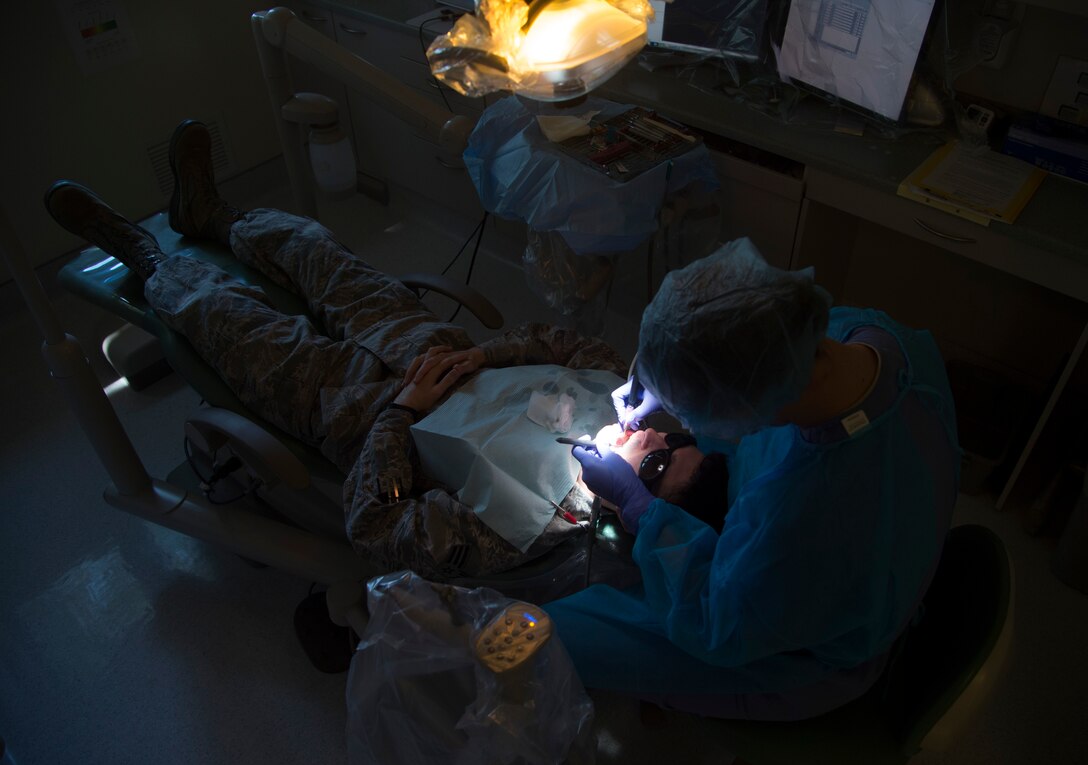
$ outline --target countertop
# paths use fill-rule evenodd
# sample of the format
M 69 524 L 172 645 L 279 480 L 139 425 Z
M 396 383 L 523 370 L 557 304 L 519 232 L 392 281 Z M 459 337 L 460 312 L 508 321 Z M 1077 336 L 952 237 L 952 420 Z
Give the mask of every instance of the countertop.
M 926 157 L 953 134 L 948 131 L 909 131 L 886 137 L 867 127 L 862 137 L 833 131 L 837 110 L 816 98 L 804 99 L 801 109 L 791 113 L 789 119 L 767 113 L 729 94 L 720 84 L 728 79 L 714 66 L 648 71 L 635 60 L 598 90 L 601 97 L 648 106 L 695 128 L 736 141 L 894 196 L 900 181 L 912 172 Z M 1080 270 L 1088 261 L 1088 228 L 1081 219 L 1088 213 L 1088 185 L 1049 174 L 1014 224 L 991 222 L 990 231 L 1074 261 Z M 309 0 L 320 7 L 374 21 L 417 29 L 406 22 L 443 7 L 432 0 Z

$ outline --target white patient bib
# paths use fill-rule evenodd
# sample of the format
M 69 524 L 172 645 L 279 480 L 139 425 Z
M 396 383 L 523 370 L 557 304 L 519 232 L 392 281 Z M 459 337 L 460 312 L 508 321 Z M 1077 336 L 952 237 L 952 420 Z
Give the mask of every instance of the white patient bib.
M 602 426 L 616 422 L 610 393 L 624 381 L 610 371 L 574 370 L 552 364 L 482 370 L 410 430 L 424 471 L 450 489 L 462 503 L 471 506 L 482 521 L 523 552 L 544 530 L 556 510 L 550 502 L 561 502 L 573 486 L 581 468 L 570 453 L 572 447 L 555 442 L 556 434 L 530 420 L 527 413 L 533 393 L 573 399 L 572 425 L 565 435 L 576 438 L 586 434 L 592 438 Z

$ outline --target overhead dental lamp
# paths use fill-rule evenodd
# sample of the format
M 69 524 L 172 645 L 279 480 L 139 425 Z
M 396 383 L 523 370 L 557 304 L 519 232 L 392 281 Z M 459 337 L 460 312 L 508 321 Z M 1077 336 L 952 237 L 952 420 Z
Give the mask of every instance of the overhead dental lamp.
M 511 91 L 536 100 L 561 101 L 580 97 L 612 76 L 639 52 L 647 40 L 647 22 L 654 14 L 647 0 L 477 0 L 476 13 L 461 16 L 447 34 L 436 39 L 426 52 L 434 75 L 457 92 L 473 97 L 500 90 Z M 475 121 L 454 114 L 392 76 L 349 52 L 300 20 L 286 7 L 253 13 L 252 24 L 268 92 L 281 117 L 277 123 L 297 212 L 317 218 L 313 187 L 335 194 L 351 188 L 354 163 L 346 154 L 348 143 L 336 126 L 335 103 L 314 94 L 297 94 L 292 87 L 288 58 L 303 60 L 396 116 L 414 133 L 436 139 L 449 164 L 458 164 Z M 356 176 L 358 190 L 380 198 L 384 191 L 368 188 L 367 178 Z
M 449 32 L 435 39 L 426 51 L 433 75 L 464 96 L 479 96 L 499 90 L 508 90 L 540 101 L 561 101 L 585 95 L 611 77 L 638 53 L 647 42 L 647 21 L 654 13 L 647 0 L 478 0 L 475 14 L 462 15 Z

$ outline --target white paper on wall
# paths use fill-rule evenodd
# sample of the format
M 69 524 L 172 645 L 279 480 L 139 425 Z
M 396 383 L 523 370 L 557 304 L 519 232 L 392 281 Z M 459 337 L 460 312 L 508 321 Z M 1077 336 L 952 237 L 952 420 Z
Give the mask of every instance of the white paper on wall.
M 139 57 L 139 52 L 126 10 L 117 0 L 57 0 L 57 5 L 66 36 L 84 73 L 93 74 Z
M 780 76 L 801 82 L 868 110 L 894 120 L 900 117 L 933 10 L 934 0 L 792 0 L 778 63 Z

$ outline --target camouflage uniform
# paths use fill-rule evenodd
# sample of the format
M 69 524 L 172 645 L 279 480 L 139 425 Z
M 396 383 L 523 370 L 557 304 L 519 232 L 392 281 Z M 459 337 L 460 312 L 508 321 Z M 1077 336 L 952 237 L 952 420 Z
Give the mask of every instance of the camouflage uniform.
M 409 289 L 352 254 L 316 222 L 274 210 L 251 210 L 231 228 L 231 248 L 237 258 L 304 298 L 313 318 L 287 315 L 274 308 L 260 289 L 245 285 L 215 266 L 183 255 L 168 257 L 146 283 L 145 297 L 165 322 L 184 336 L 255 414 L 317 448 L 348 476 L 343 491 L 347 533 L 355 550 L 388 569 L 409 568 L 426 577 L 474 576 L 505 570 L 540 554 L 582 528 L 556 517 L 529 551 L 521 553 L 477 519 L 472 510 L 422 474 L 412 448 L 409 412 L 385 408 L 394 399 L 412 359 L 438 344 L 466 350 L 474 345 L 461 327 L 440 321 Z M 529 325 L 482 344 L 488 366 L 554 364 L 626 374 L 626 366 L 610 346 L 546 325 Z M 575 489 L 563 503 L 580 519 L 588 513 L 588 497 Z M 390 485 L 400 486 L 400 498 L 386 494 Z

